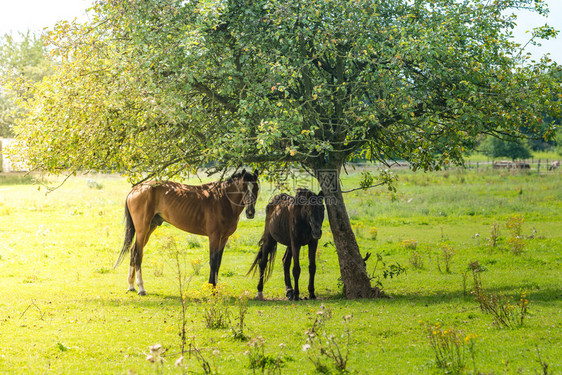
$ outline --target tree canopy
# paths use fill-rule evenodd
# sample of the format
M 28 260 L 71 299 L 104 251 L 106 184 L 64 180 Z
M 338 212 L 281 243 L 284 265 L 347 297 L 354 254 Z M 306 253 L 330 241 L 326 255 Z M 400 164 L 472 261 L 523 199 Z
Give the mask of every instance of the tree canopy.
M 533 62 L 509 36 L 516 20 L 508 9 L 525 7 L 544 14 L 549 11 L 540 0 L 305 0 L 196 0 L 111 0 L 97 2 L 92 11 L 90 24 L 59 23 L 47 37 L 53 73 L 38 84 L 17 81 L 26 115 L 17 128 L 19 138 L 25 143 L 24 155 L 33 167 L 50 172 L 102 170 L 122 171 L 137 181 L 145 176 L 169 177 L 203 166 L 221 169 L 255 163 L 277 171 L 298 164 L 315 174 L 323 169 L 339 171 L 349 156 L 360 150 L 366 158 L 383 162 L 393 159 L 405 159 L 416 169 L 433 170 L 451 163 L 462 163 L 463 155 L 473 148 L 482 134 L 508 138 L 521 136 L 521 126 L 551 138 L 555 127 L 543 118 L 560 118 L 559 83 L 551 77 L 560 68 L 546 57 Z M 327 208 L 346 287 L 352 284 L 349 279 L 358 268 L 365 280 L 365 268 L 353 237 L 339 184 L 331 195 L 339 203 Z M 557 31 L 546 25 L 534 31 L 532 41 L 555 36 Z
M 18 131 L 27 144 L 32 165 L 51 172 L 66 170 L 124 170 L 137 178 L 146 171 L 166 176 L 209 163 L 231 166 L 250 162 L 301 163 L 309 168 L 342 163 L 348 155 L 362 147 L 373 160 L 406 159 L 416 168 L 432 169 L 448 163 L 460 162 L 465 151 L 473 147 L 480 133 L 508 136 L 518 134 L 521 124 L 536 130 L 548 130 L 548 124 L 541 122 L 545 114 L 559 113 L 561 107 L 552 102 L 552 92 L 560 92 L 549 76 L 555 65 L 546 59 L 529 64 L 508 35 L 516 20 L 505 11 L 511 7 L 533 7 L 542 3 L 518 0 L 501 1 L 403 0 L 347 1 L 197 1 L 99 1 L 93 9 L 93 21 L 88 24 L 61 23 L 47 36 L 54 72 L 41 83 L 27 88 L 29 114 Z M 542 27 L 540 36 L 552 36 L 555 31 Z
M 7 34 L 0 37 L 0 76 L 9 76 L 16 75 L 32 82 L 38 82 L 48 73 L 48 69 L 44 55 L 45 51 L 42 38 L 29 32 L 15 35 Z M 4 90 L 0 84 L 0 137 L 8 137 L 13 136 L 12 126 L 15 122 L 15 118 L 17 115 L 17 108 L 11 100 L 14 94 Z

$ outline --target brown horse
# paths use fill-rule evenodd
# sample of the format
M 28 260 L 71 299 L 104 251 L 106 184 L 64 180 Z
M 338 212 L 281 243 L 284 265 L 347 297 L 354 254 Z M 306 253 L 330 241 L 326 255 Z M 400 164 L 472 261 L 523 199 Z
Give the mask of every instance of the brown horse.
M 129 285 L 128 291 L 135 291 L 135 274 L 139 295 L 147 295 L 143 283 L 141 267 L 143 256 L 143 250 L 152 232 L 165 221 L 184 231 L 209 237 L 210 263 L 209 283 L 216 285 L 223 252 L 228 239 L 236 230 L 240 214 L 246 207 L 246 216 L 253 219 L 255 212 L 255 204 L 259 189 L 258 170 L 254 174 L 243 171 L 222 182 L 214 182 L 196 186 L 186 185 L 170 181 L 162 182 L 147 182 L 135 186 L 127 196 L 125 207 L 126 229 L 124 244 L 114 267 L 119 265 L 127 252 L 131 251 L 128 281 Z
M 316 269 L 316 253 L 318 242 L 322 234 L 322 224 L 324 217 L 323 192 L 317 195 L 306 189 L 298 189 L 295 197 L 285 194 L 276 195 L 267 206 L 264 232 L 260 242 L 260 249 L 248 273 L 255 272 L 257 265 L 260 272 L 257 298 L 263 301 L 263 284 L 270 277 L 278 243 L 288 246 L 283 259 L 286 295 L 291 300 L 299 300 L 299 279 L 301 270 L 299 256 L 301 246 L 308 245 L 309 271 L 309 297 L 315 300 L 314 280 Z M 291 277 L 290 273 L 291 259 L 295 262 L 293 266 L 294 290 L 291 284 Z

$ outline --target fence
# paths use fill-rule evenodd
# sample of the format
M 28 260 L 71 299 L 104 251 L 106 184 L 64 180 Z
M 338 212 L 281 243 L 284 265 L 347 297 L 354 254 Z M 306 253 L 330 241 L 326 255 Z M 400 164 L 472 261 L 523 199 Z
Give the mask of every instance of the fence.
M 526 170 L 530 172 L 543 173 L 556 170 L 560 167 L 560 160 L 538 159 L 531 159 L 527 160 L 510 161 L 504 160 L 492 160 L 485 162 L 475 162 L 467 161 L 464 166 L 469 169 L 495 169 L 502 170 L 500 169 L 517 170 Z

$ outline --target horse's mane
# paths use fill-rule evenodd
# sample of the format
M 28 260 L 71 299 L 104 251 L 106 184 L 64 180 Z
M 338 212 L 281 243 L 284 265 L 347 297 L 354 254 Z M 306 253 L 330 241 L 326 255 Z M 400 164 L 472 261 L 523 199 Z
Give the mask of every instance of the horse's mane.
M 240 172 L 236 173 L 229 177 L 226 181 L 233 181 L 231 180 L 237 179 L 243 177 L 243 176 L 245 172 L 243 173 L 244 172 Z
M 281 194 L 277 195 L 272 199 L 268 205 L 272 205 L 273 206 L 278 204 L 282 202 L 289 201 L 294 201 L 294 197 L 284 193 Z

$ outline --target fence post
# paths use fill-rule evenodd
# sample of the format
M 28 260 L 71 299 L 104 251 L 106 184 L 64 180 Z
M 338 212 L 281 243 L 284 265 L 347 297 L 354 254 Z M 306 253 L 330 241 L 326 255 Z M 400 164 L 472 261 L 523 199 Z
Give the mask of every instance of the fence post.
M 537 173 L 540 174 L 540 171 L 541 159 L 538 159 L 537 169 Z

